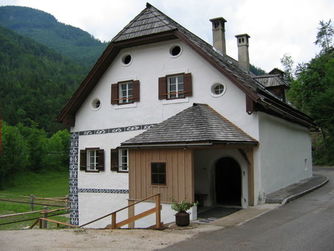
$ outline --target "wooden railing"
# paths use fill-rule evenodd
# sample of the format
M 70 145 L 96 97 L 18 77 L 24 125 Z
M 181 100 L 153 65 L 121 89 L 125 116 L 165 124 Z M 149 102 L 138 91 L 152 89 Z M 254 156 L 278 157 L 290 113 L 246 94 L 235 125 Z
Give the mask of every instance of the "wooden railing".
M 78 227 L 84 227 L 98 221 L 107 217 L 111 216 L 111 224 L 107 226 L 107 228 L 116 229 L 114 228 L 119 228 L 125 225 L 130 224 L 142 218 L 155 213 L 156 215 L 156 221 L 155 228 L 159 230 L 162 226 L 161 219 L 161 207 L 160 194 L 155 194 L 144 199 L 131 204 L 127 206 L 115 211 L 103 216 L 84 224 L 83 224 Z M 130 217 L 128 219 L 118 222 L 117 221 L 117 213 L 126 209 L 129 209 L 130 207 L 134 207 L 135 205 L 140 203 L 151 199 L 154 198 L 155 196 L 155 207 L 138 214 Z
M 30 228 L 31 229 L 36 225 L 37 225 L 38 222 L 39 224 L 39 228 L 47 228 L 47 222 L 55 223 L 57 224 L 57 228 L 59 228 L 61 224 L 62 225 L 72 228 L 78 228 L 78 226 L 76 225 L 74 225 L 58 221 L 47 218 L 40 218 L 36 220 Z

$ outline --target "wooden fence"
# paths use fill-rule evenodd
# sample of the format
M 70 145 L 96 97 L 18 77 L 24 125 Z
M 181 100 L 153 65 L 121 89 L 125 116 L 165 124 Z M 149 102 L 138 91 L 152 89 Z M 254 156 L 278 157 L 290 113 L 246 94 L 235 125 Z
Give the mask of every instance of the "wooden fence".
M 27 204 L 30 205 L 31 211 L 22 212 L 3 215 L 0 215 L 0 226 L 34 220 L 38 219 L 42 217 L 50 217 L 67 214 L 69 212 L 68 205 L 68 200 L 66 197 L 46 198 L 38 197 L 33 195 L 27 196 L 19 196 L 14 198 L 1 194 L 0 197 L 0 201 L 11 203 Z M 44 209 L 35 210 L 39 207 L 40 209 L 42 205 Z

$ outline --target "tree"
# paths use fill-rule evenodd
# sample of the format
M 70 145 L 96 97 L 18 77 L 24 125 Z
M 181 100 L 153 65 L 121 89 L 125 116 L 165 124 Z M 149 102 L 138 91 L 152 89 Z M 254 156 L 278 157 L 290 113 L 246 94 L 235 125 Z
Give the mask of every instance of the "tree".
M 316 162 L 323 164 L 334 164 L 334 83 L 334 48 L 327 51 L 322 53 L 313 59 L 307 64 L 305 64 L 298 75 L 297 79 L 291 83 L 291 87 L 288 93 L 289 100 L 301 110 L 311 116 L 322 129 L 322 138 L 318 138 L 315 145 L 316 146 L 315 157 Z
M 3 124 L 3 151 L 0 157 L 0 188 L 4 187 L 6 181 L 14 176 L 16 172 L 24 170 L 28 163 L 29 154 L 27 144 L 20 132 L 16 127 L 10 126 Z
M 327 52 L 330 48 L 334 47 L 333 46 L 334 28 L 331 22 L 331 20 L 330 18 L 328 22 L 323 21 L 320 21 L 318 31 L 316 38 L 315 44 L 320 45 L 322 49 L 322 52 Z
M 284 54 L 280 61 L 283 66 L 284 72 L 285 70 L 285 75 L 287 79 L 289 82 L 293 80 L 294 76 L 293 72 L 293 68 L 294 62 L 291 56 L 286 54 Z
M 33 122 L 31 122 L 31 127 L 24 126 L 23 124 L 19 123 L 17 127 L 22 135 L 26 141 L 28 147 L 29 155 L 29 162 L 27 167 L 29 170 L 36 171 L 41 170 L 43 169 L 42 160 L 43 156 L 46 154 L 44 150 L 44 145 L 47 140 L 47 136 L 45 131 L 43 129 L 39 129 L 37 128 L 37 124 Z
M 68 154 L 69 146 L 70 133 L 65 129 L 65 130 L 58 131 L 57 133 L 53 134 L 50 138 L 45 141 L 44 146 L 44 155 L 42 159 L 42 163 L 44 168 L 46 169 L 53 170 L 66 170 L 69 160 Z

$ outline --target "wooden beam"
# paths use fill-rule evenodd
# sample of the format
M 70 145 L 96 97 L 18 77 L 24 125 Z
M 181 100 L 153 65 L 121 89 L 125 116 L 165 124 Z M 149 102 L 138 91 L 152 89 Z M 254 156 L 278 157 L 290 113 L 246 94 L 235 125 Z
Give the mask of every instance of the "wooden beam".
M 152 208 L 146 211 L 132 217 L 118 223 L 117 223 L 115 228 L 119 228 L 136 220 L 140 219 L 156 212 L 157 209 L 155 208 L 156 207 Z

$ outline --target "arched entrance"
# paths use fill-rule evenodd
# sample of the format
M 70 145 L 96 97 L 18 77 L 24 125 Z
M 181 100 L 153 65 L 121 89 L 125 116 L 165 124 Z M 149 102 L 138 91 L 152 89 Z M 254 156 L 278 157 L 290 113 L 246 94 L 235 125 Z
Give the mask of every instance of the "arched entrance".
M 217 204 L 239 206 L 241 206 L 242 188 L 242 184 L 241 169 L 238 163 L 232 158 L 228 157 L 220 158 L 216 163 L 215 168 L 215 184 L 216 200 Z

